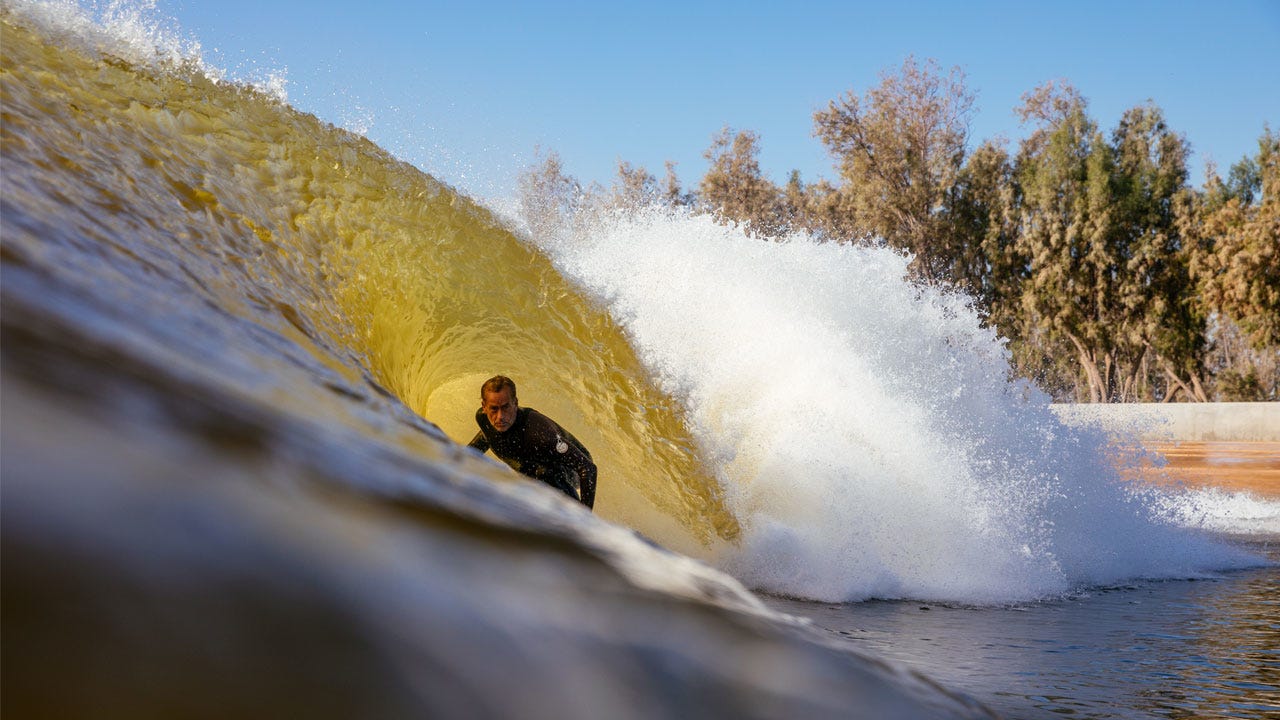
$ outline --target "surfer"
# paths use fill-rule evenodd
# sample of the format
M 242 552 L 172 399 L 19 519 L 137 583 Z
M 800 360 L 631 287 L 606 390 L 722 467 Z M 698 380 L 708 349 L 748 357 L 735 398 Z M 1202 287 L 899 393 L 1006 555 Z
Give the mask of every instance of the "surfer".
M 547 484 L 593 509 L 596 486 L 597 469 L 588 450 L 572 435 L 551 419 L 531 408 L 519 408 L 515 383 L 508 377 L 498 375 L 486 381 L 481 388 L 481 406 L 475 417 L 480 430 L 468 445 L 482 452 L 492 450 L 496 456 L 518 472 Z

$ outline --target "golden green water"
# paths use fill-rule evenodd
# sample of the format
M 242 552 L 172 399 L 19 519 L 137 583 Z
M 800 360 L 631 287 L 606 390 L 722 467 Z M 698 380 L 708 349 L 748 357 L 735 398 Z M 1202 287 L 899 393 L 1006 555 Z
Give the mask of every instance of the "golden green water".
M 58 253 L 59 271 L 126 294 L 131 282 L 162 278 L 180 293 L 198 295 L 210 310 L 201 323 L 250 318 L 278 329 L 277 341 L 305 348 L 315 362 L 347 378 L 366 372 L 413 410 L 464 444 L 473 435 L 479 383 L 497 372 L 517 378 L 522 403 L 540 409 L 574 432 L 590 448 L 601 470 L 597 512 L 684 551 L 705 555 L 738 532 L 713 479 L 697 464 L 678 408 L 651 385 L 617 326 L 566 283 L 545 258 L 472 201 L 357 136 L 321 122 L 255 90 L 213 81 L 194 68 L 154 68 L 57 45 L 20 26 L 6 12 L 0 78 L 7 201 L 44 225 L 5 234 L 5 258 L 33 262 L 60 246 L 74 246 L 75 252 Z M 82 274 L 66 265 L 91 262 Z

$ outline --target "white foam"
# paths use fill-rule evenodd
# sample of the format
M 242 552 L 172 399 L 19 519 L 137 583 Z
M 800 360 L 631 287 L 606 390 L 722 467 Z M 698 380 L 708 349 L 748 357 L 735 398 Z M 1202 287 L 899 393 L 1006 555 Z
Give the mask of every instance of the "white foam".
M 55 40 L 87 52 L 114 56 L 135 64 L 155 68 L 179 68 L 200 73 L 216 82 L 232 82 L 254 88 L 283 102 L 287 102 L 287 74 L 284 68 L 253 69 L 242 77 L 228 77 L 226 70 L 206 62 L 201 43 L 193 36 L 183 31 L 175 20 L 159 11 L 155 0 L 4 0 L 5 7 Z
M 574 230 L 538 239 L 566 275 L 606 304 L 662 388 L 685 404 L 704 462 L 715 470 L 745 531 L 740 547 L 720 563 L 748 584 L 768 591 L 826 600 L 899 597 L 985 602 L 1055 595 L 1078 585 L 1111 582 L 1132 576 L 1174 576 L 1251 562 L 1235 550 L 1181 530 L 1147 502 L 1127 491 L 1103 451 L 1107 439 L 1098 431 L 1068 428 L 1051 413 L 1047 396 L 1024 381 L 1009 380 L 1007 353 L 1000 339 L 982 327 L 965 298 L 905 282 L 906 258 L 888 249 L 817 243 L 801 235 L 769 243 L 701 216 L 656 210 L 578 220 Z
M 1215 487 L 1177 492 L 1153 491 L 1149 503 L 1171 521 L 1184 527 L 1238 535 L 1271 536 L 1280 536 L 1280 501 L 1263 498 L 1248 492 L 1229 492 Z
M 183 35 L 172 21 L 157 13 L 155 0 L 110 0 L 106 2 L 63 0 L 6 0 L 6 6 L 28 20 L 37 23 L 42 30 L 61 39 L 76 39 L 91 49 L 105 51 L 139 64 L 162 62 L 177 64 L 200 60 L 200 45 L 196 40 Z

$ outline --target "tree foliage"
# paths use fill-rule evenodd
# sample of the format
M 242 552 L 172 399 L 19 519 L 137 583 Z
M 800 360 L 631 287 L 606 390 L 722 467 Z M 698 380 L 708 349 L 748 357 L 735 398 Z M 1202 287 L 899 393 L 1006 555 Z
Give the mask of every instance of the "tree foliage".
M 548 153 L 537 163 L 524 171 L 517 179 L 519 199 L 523 216 L 535 236 L 546 237 L 556 232 L 563 222 L 581 202 L 582 189 L 578 182 L 566 173 L 558 153 L 553 151 Z
M 1254 348 L 1280 345 L 1280 135 L 1267 128 L 1259 142 L 1257 159 L 1246 158 L 1231 171 L 1235 183 L 1225 184 L 1216 176 L 1210 177 L 1208 195 L 1199 214 L 1188 225 L 1195 243 L 1191 257 L 1191 272 L 1207 307 L 1229 318 L 1243 329 Z
M 1280 400 L 1280 135 L 1265 128 L 1256 156 L 1241 159 L 1223 179 L 1211 168 L 1202 190 L 1188 186 L 1189 143 L 1169 126 L 1160 107 L 1149 101 L 1129 109 L 1108 132 L 1089 116 L 1087 100 L 1065 80 L 1045 83 L 1025 95 L 1016 111 L 1030 131 L 1010 152 L 1007 141 L 985 141 L 969 149 L 969 120 L 974 100 L 957 68 L 943 74 L 936 62 L 909 59 L 861 96 L 851 90 L 813 115 L 815 133 L 832 156 L 838 178 L 805 183 L 796 171 L 779 187 L 764 176 L 759 162 L 760 138 L 752 131 L 721 129 L 706 152 L 709 167 L 694 192 L 683 193 L 671 162 L 661 183 L 644 169 L 620 162 L 613 187 L 583 190 L 565 174 L 554 154 L 521 178 L 522 188 L 538 191 L 526 214 L 536 218 L 578 207 L 686 206 L 741 225 L 751 234 L 769 238 L 800 229 L 819 242 L 882 242 L 911 253 L 915 281 L 953 284 L 971 296 L 986 321 L 1007 339 L 1015 372 L 1036 380 L 1059 399 L 1098 402 L 1232 399 Z
M 1108 140 L 1089 116 L 1084 99 L 1069 85 L 1047 84 L 1026 95 L 1020 116 L 1039 125 L 1022 144 L 1016 163 L 1020 231 L 1016 243 L 1017 254 L 1026 259 L 1028 273 L 1022 284 L 1020 310 L 1012 316 L 1022 336 L 1028 335 L 1027 325 L 1034 325 L 1048 351 L 1074 354 L 1082 393 L 1093 402 L 1166 398 L 1179 391 L 1198 399 L 1206 399 L 1199 379 L 1203 362 L 1203 324 L 1193 302 L 1175 210 L 1186 183 L 1187 144 L 1167 127 L 1160 109 L 1150 104 L 1129 109 Z M 1152 384 L 1152 374 L 1163 379 L 1157 386 Z
M 612 189 L 611 204 L 616 207 L 631 210 L 649 206 L 659 202 L 661 195 L 656 177 L 651 174 L 643 167 L 633 167 L 629 162 L 619 161 L 617 167 L 616 178 Z
M 777 188 L 763 176 L 759 163 L 759 137 L 749 130 L 736 132 L 726 126 L 713 140 L 712 145 L 704 155 L 711 165 L 700 183 L 700 200 L 725 219 L 745 225 L 754 234 L 768 236 L 776 235 L 785 230 L 785 222 L 781 215 L 781 200 Z
M 968 138 L 974 96 L 965 88 L 963 73 L 955 67 L 944 77 L 932 59 L 921 65 L 908 57 L 897 74 L 882 74 L 880 84 L 861 97 L 850 91 L 814 116 L 815 132 L 835 159 L 844 184 L 841 189 L 856 226 L 864 235 L 881 237 L 890 244 L 914 253 L 917 272 L 930 282 L 945 276 L 946 256 L 933 245 L 946 232 L 945 200 L 961 174 Z
M 996 324 L 1011 327 L 1013 319 L 1006 311 L 1015 307 L 1027 269 L 1025 261 L 1017 251 L 1018 227 L 1014 189 L 1014 169 L 1010 156 L 1000 144 L 987 140 L 971 154 L 946 200 L 948 226 L 946 232 L 934 241 L 939 249 L 946 277 L 975 298 Z
M 1110 217 L 1105 206 L 1111 160 L 1097 127 L 1086 114 L 1083 101 L 1071 103 L 1059 117 L 1050 116 L 1018 155 L 1018 173 L 1022 190 L 1020 251 L 1028 258 L 1030 271 L 1022 296 L 1023 322 L 1038 325 L 1048 343 L 1074 353 L 1085 376 L 1092 401 L 1114 397 L 1119 349 L 1112 314 L 1115 310 L 1116 279 L 1107 266 L 1112 257 L 1108 239 Z M 1030 117 L 1030 107 L 1022 113 Z

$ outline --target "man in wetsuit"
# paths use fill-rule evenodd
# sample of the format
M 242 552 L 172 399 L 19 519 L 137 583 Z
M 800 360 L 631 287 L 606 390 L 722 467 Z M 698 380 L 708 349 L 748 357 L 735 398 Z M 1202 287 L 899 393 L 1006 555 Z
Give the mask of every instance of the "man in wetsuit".
M 480 430 L 468 445 L 482 452 L 492 450 L 496 456 L 518 472 L 548 484 L 593 509 L 596 486 L 597 469 L 588 451 L 578 440 L 551 419 L 531 408 L 518 407 L 515 383 L 509 378 L 499 375 L 487 380 L 481 387 L 482 404 L 475 417 Z

